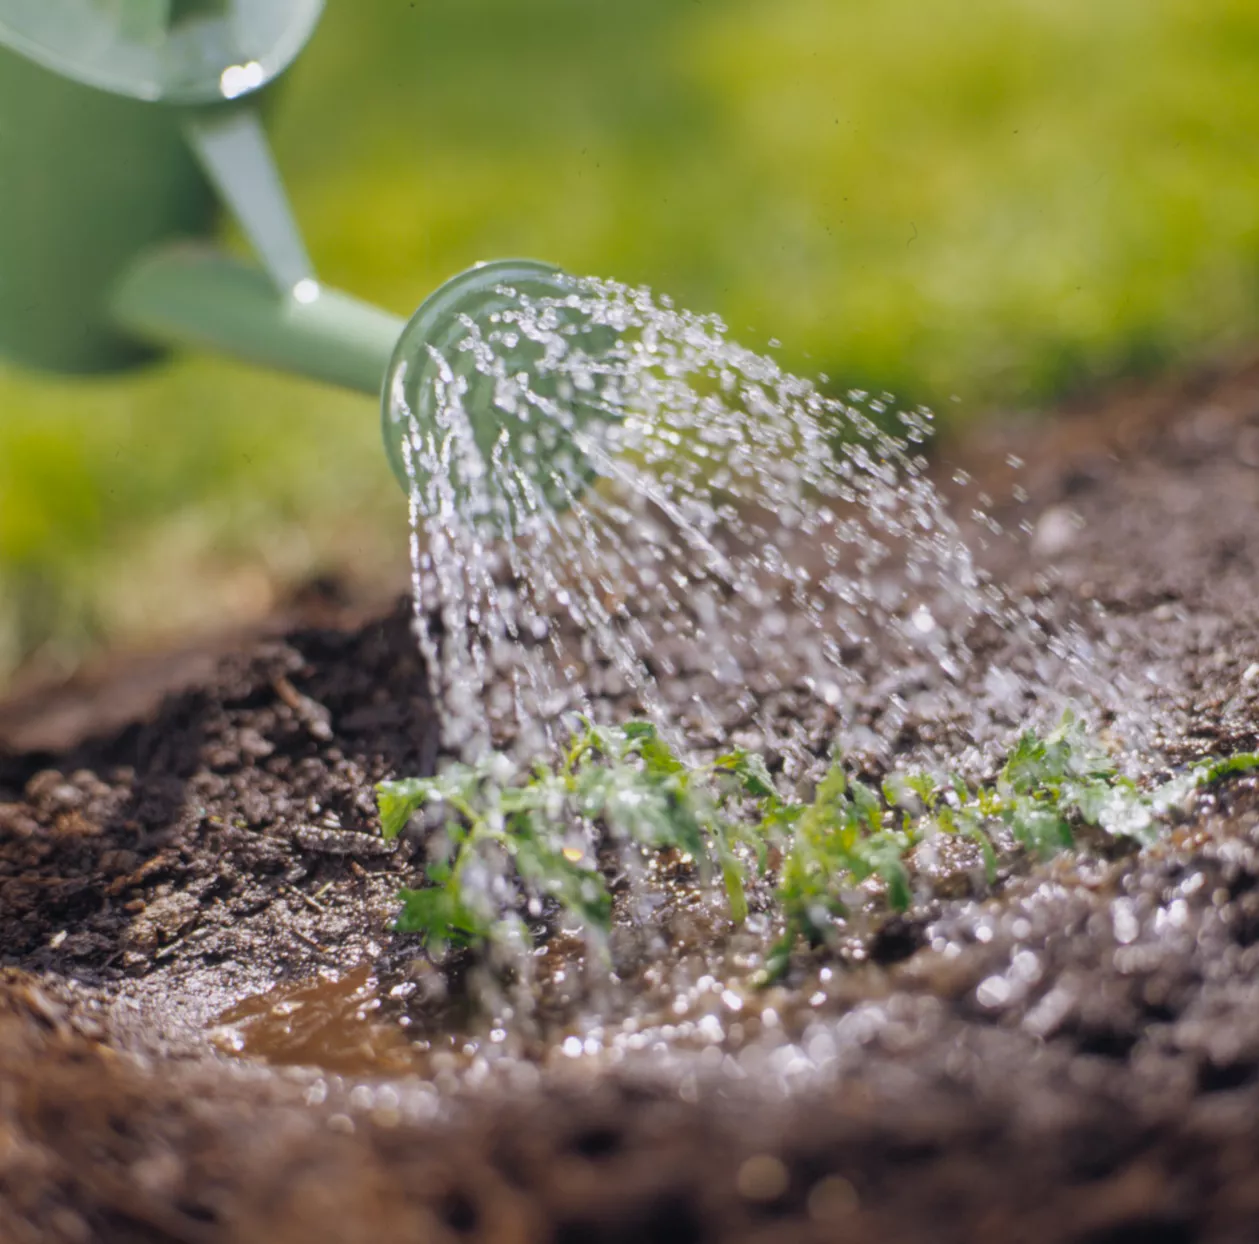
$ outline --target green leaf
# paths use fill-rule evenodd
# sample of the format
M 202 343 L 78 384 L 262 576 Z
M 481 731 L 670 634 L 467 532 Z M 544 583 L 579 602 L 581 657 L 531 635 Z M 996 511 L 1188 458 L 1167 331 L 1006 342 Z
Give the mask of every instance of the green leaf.
M 438 784 L 432 779 L 412 779 L 384 781 L 376 785 L 377 801 L 383 836 L 386 841 L 394 840 L 406 827 L 412 815 L 428 801 L 442 798 L 437 788 Z
M 790 965 L 790 957 L 801 931 L 791 924 L 768 954 L 762 976 L 758 983 L 765 986 L 777 983 L 785 977 Z
M 1027 797 L 1021 797 L 1014 802 L 1007 815 L 1007 821 L 1016 840 L 1045 859 L 1074 844 L 1069 823 L 1056 809 L 1039 804 Z
M 1094 780 L 1070 781 L 1063 785 L 1061 799 L 1063 806 L 1074 809 L 1087 824 L 1099 825 L 1104 812 L 1112 797 L 1113 788 L 1104 781 Z
M 732 921 L 737 924 L 743 923 L 747 918 L 748 908 L 744 884 L 743 870 L 737 859 L 731 853 L 724 853 L 721 859 L 721 869 Z
M 832 764 L 827 773 L 819 784 L 815 793 L 814 804 L 821 805 L 831 803 L 840 798 L 845 794 L 848 784 L 847 778 L 841 766 L 837 762 Z
M 888 905 L 898 911 L 904 911 L 911 905 L 912 897 L 909 875 L 901 857 L 901 850 L 897 844 L 885 840 L 869 844 L 867 857 L 873 869 L 886 884 Z
M 1250 773 L 1259 769 L 1259 752 L 1238 753 L 1228 757 L 1201 762 L 1194 767 L 1194 773 L 1198 780 L 1198 785 L 1211 785 L 1230 775 Z
M 964 811 L 958 814 L 954 822 L 955 832 L 973 841 L 979 846 L 983 860 L 986 879 L 990 885 L 995 881 L 997 874 L 997 855 L 990 837 L 983 827 L 971 813 Z
M 1045 744 L 1029 731 L 1020 736 L 1013 752 L 1009 755 L 1001 775 L 1001 781 L 1017 794 L 1024 794 L 1050 780 L 1054 772 L 1054 761 Z
M 653 736 L 641 741 L 638 750 L 643 759 L 648 774 L 654 776 L 682 774 L 686 772 L 686 767 L 660 738 Z
M 850 786 L 849 793 L 853 804 L 858 814 L 873 833 L 878 833 L 882 828 L 883 809 L 876 795 L 860 781 L 853 781 Z
M 599 873 L 567 858 L 560 852 L 551 850 L 535 839 L 526 837 L 518 843 L 517 864 L 522 878 L 530 882 L 587 925 L 605 931 L 611 926 L 612 900 Z
M 715 767 L 722 771 L 730 773 L 739 779 L 746 793 L 758 798 L 778 798 L 778 793 L 763 757 L 758 754 L 739 749 L 719 757 L 715 763 Z
M 904 782 L 910 791 L 917 795 L 929 812 L 933 810 L 938 799 L 938 786 L 934 778 L 924 773 L 911 773 L 905 777 Z
M 632 740 L 652 739 L 658 737 L 658 731 L 654 723 L 639 719 L 633 719 L 623 724 L 620 728 L 625 737 Z
M 401 889 L 398 896 L 403 905 L 394 927 L 400 932 L 421 934 L 427 949 L 439 949 L 446 944 L 461 947 L 470 945 L 488 935 L 489 928 L 461 903 L 456 895 L 443 886 L 423 889 Z

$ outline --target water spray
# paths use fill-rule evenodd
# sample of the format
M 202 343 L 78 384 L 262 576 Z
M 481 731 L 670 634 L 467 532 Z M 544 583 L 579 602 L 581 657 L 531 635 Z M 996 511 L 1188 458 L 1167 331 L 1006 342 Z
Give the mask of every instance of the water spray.
M 512 299 L 564 297 L 570 279 L 550 265 L 528 260 L 500 260 L 478 265 L 439 287 L 408 321 L 321 283 L 311 262 L 268 146 L 259 111 L 267 88 L 295 59 L 317 26 L 324 0 L 0 0 L 0 163 L 6 188 L 0 193 L 0 353 L 23 365 L 63 373 L 97 374 L 131 367 L 172 346 L 203 349 L 378 396 L 388 458 L 403 488 L 410 488 L 403 438 L 411 416 L 423 420 L 435 369 L 455 357 L 450 347 L 469 322 L 480 323 Z M 462 402 L 479 448 L 488 456 L 502 429 L 492 388 L 472 380 Z M 220 203 L 231 211 L 256 254 L 254 265 L 226 255 L 210 239 Z M 518 365 L 532 361 L 526 341 Z

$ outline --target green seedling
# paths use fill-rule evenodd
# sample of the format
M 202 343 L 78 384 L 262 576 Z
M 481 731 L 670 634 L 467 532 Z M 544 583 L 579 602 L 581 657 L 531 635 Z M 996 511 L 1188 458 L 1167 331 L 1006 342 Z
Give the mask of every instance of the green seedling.
M 990 882 L 996 879 L 1001 853 L 1047 857 L 1072 846 L 1082 825 L 1148 847 L 1193 792 L 1229 776 L 1259 770 L 1259 752 L 1203 761 L 1150 790 L 1123 776 L 1070 712 L 1047 737 L 1023 733 L 993 781 L 969 785 L 956 776 L 894 771 L 876 788 L 834 759 L 808 801 L 784 797 L 762 755 L 735 749 L 703 764 L 686 760 L 648 721 L 603 728 L 582 720 L 563 756 L 522 770 L 504 755 L 492 753 L 474 765 L 453 764 L 436 777 L 385 782 L 377 787 L 382 831 L 392 840 L 423 807 L 439 808 L 441 829 L 428 838 L 427 886 L 402 889 L 398 930 L 420 934 L 429 949 L 528 943 L 531 925 L 558 913 L 599 938 L 611 928 L 612 902 L 601 864 L 604 851 L 624 846 L 647 853 L 672 849 L 694 864 L 702 881 L 720 878 L 733 923 L 748 916 L 747 886 L 756 877 L 772 884 L 772 905 L 783 929 L 768 958 L 765 979 L 780 977 L 798 944 L 825 945 L 854 901 L 880 900 L 892 910 L 906 910 L 916 897 L 907 857 L 923 841 L 943 833 L 975 842 Z
M 549 900 L 590 931 L 607 932 L 611 917 L 611 899 L 598 865 L 598 852 L 605 841 L 630 843 L 647 850 L 675 849 L 694 861 L 704 876 L 716 871 L 724 880 L 733 918 L 741 920 L 746 914 L 742 865 L 733 848 L 744 827 L 725 816 L 708 770 L 684 765 L 650 723 L 633 721 L 618 729 L 583 724 L 556 765 L 539 762 L 523 773 L 503 755 L 493 753 L 474 765 L 453 764 L 437 777 L 382 783 L 378 789 L 383 834 L 393 839 L 421 807 L 439 804 L 445 811 L 442 837 L 426 868 L 428 888 L 403 890 L 399 930 L 422 934 L 427 947 L 466 946 L 521 937 L 525 925 L 521 913 L 540 913 Z

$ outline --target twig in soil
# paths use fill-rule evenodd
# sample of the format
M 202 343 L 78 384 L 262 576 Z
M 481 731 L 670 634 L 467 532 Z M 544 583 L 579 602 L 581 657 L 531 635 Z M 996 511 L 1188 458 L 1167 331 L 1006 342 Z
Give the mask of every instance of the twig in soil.
M 297 889 L 296 887 L 290 885 L 285 887 L 288 892 L 301 901 L 314 911 L 322 915 L 328 915 L 327 909 L 314 898 Z
M 191 932 L 180 936 L 170 943 L 156 951 L 153 956 L 153 961 L 156 962 L 169 957 L 187 941 L 191 935 Z
M 293 929 L 288 930 L 292 935 L 311 948 L 324 955 L 332 955 L 331 949 L 323 945 L 294 927 Z
M 391 856 L 397 853 L 397 845 L 358 831 L 333 830 L 315 826 L 301 826 L 295 832 L 295 839 L 300 846 L 309 851 L 331 855 L 371 857 Z
M 105 889 L 106 896 L 113 897 L 131 889 L 138 888 L 143 882 L 151 880 L 155 874 L 175 863 L 176 853 L 168 848 L 160 851 L 145 861 L 131 873 L 115 878 Z

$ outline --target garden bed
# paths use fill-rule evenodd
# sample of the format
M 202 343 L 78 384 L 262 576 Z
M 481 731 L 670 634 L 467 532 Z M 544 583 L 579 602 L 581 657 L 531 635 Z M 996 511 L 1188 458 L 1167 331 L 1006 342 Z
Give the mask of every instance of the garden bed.
M 576 954 L 560 944 L 547 949 L 551 1013 L 524 1026 L 504 1059 L 465 993 L 461 966 L 433 967 L 412 937 L 391 932 L 398 888 L 416 873 L 413 841 L 382 842 L 374 783 L 431 771 L 440 751 L 438 724 L 404 604 L 367 624 L 300 629 L 243 643 L 208 667 L 180 666 L 185 687 L 119 730 L 82 700 L 73 739 L 55 752 L 28 749 L 51 736 L 35 698 L 0 715 L 0 963 L 0 1236 L 16 1241 L 419 1240 L 589 1241 L 852 1240 L 1164 1242 L 1251 1239 L 1259 1203 L 1259 783 L 1245 775 L 1218 783 L 1152 850 L 1104 849 L 1009 867 L 991 888 L 965 867 L 929 901 L 861 924 L 840 952 L 801 956 L 783 985 L 725 995 L 723 969 L 740 947 L 679 889 L 657 914 L 675 974 L 655 984 L 659 1013 L 625 1028 L 623 1008 L 591 1037 L 597 986 L 555 988 Z M 993 572 L 1039 598 L 1049 621 L 1099 640 L 1098 674 L 1131 690 L 1164 766 L 1255 747 L 1259 714 L 1259 367 L 1116 397 L 1052 425 L 954 449 L 1003 524 L 1030 528 L 1020 552 L 992 541 Z M 955 749 L 1011 729 L 982 675 L 1015 659 L 1000 634 L 975 637 L 975 666 L 959 686 L 924 668 L 867 678 L 861 721 L 900 755 Z M 729 718 L 774 756 L 775 729 L 825 739 L 827 708 L 787 685 L 756 724 Z M 689 1021 L 717 1017 L 721 1041 L 664 1014 L 679 973 L 690 983 Z M 1017 482 L 1029 500 L 1002 503 Z M 1006 455 L 1028 461 L 1015 479 Z

